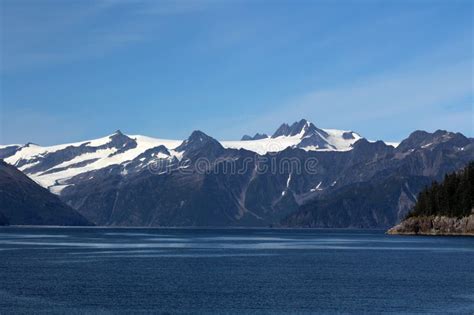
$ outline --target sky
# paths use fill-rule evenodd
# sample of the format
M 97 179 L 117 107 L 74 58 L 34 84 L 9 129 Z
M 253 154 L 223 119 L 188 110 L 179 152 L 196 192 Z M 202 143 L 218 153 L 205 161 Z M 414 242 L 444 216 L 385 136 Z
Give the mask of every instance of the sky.
M 218 139 L 234 140 L 258 132 L 272 133 L 280 124 L 306 118 L 321 128 L 352 130 L 371 140 L 400 141 L 416 130 L 451 130 L 473 138 L 473 71 L 473 2 L 454 0 L 373 1 L 325 0 L 266 1 L 258 0 L 182 0 L 178 1 L 152 0 L 0 0 L 0 144 L 33 142 L 42 145 L 65 143 L 106 136 L 118 129 L 127 134 L 140 134 L 159 138 L 184 139 L 196 128 Z

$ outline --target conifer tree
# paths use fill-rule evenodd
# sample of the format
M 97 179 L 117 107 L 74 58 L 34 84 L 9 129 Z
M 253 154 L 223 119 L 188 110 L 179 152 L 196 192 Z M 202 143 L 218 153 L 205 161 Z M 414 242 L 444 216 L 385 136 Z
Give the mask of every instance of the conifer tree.
M 407 216 L 424 216 L 441 215 L 455 217 L 460 217 L 470 215 L 474 205 L 474 161 L 468 164 L 463 170 L 445 175 L 443 183 L 433 182 L 431 186 L 426 188 L 420 192 L 416 203 L 412 210 Z

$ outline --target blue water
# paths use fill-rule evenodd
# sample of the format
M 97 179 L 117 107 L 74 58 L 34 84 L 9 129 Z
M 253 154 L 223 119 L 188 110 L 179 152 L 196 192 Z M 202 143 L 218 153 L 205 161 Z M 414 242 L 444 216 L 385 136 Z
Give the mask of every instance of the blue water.
M 277 313 L 442 313 L 474 314 L 474 238 L 462 237 L 419 237 L 385 236 L 382 231 L 239 229 L 143 229 L 81 228 L 1 228 L 0 233 L 0 313 L 50 312 L 65 313 L 136 313 L 216 313 L 220 314 Z

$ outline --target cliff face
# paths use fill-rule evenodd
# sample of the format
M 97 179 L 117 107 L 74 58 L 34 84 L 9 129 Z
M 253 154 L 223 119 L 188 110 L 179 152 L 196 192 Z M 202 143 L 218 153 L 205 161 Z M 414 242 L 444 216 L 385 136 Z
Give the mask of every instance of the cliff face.
M 459 235 L 474 236 L 474 213 L 469 216 L 457 218 L 442 216 L 434 216 L 410 217 L 399 224 L 388 230 L 387 234 L 414 235 Z

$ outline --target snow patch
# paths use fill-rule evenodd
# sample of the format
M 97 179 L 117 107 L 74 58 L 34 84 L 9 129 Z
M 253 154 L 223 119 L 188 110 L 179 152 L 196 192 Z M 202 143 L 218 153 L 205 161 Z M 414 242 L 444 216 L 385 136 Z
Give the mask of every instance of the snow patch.
M 279 152 L 284 150 L 289 147 L 295 147 L 305 138 L 304 134 L 311 124 L 308 122 L 302 129 L 299 134 L 292 136 L 281 136 L 274 138 L 268 138 L 256 140 L 238 141 L 221 141 L 221 143 L 225 148 L 244 149 L 262 155 L 272 152 Z M 318 146 L 309 146 L 302 148 L 307 151 L 347 151 L 352 150 L 352 144 L 363 137 L 354 132 L 352 132 L 354 139 L 344 139 L 343 134 L 351 131 L 332 129 L 321 129 L 329 135 L 326 137 L 318 132 L 319 136 L 327 141 L 332 147 L 328 148 L 321 148 Z
M 136 147 L 117 154 L 112 154 L 118 151 L 114 148 L 99 150 L 95 152 L 81 154 L 70 160 L 54 166 L 53 168 L 62 168 L 91 159 L 97 159 L 97 160 L 81 167 L 77 167 L 66 169 L 62 171 L 46 174 L 40 172 L 33 174 L 28 174 L 32 179 L 44 187 L 49 187 L 51 192 L 58 181 L 65 180 L 85 172 L 101 169 L 113 165 L 119 165 L 131 161 L 139 155 L 149 149 L 163 145 L 170 151 L 171 156 L 175 156 L 179 159 L 182 156 L 173 150 L 183 142 L 180 140 L 171 140 L 159 139 L 138 135 L 127 135 L 138 143 Z M 8 163 L 14 165 L 21 160 L 28 160 L 64 149 L 69 146 L 73 146 L 77 147 L 84 145 L 95 147 L 106 144 L 111 141 L 110 136 L 98 139 L 74 143 L 44 147 L 33 145 L 25 146 L 14 155 L 4 160 Z M 20 169 L 24 170 L 40 162 L 24 164 Z M 164 154 L 159 154 L 158 158 L 164 157 Z
M 55 185 L 57 186 L 53 186 L 49 188 L 50 192 L 57 195 L 60 195 L 63 189 L 71 185 Z
M 322 183 L 322 180 L 316 187 L 310 190 L 312 192 L 318 191 L 322 191 L 323 189 L 320 188 L 320 187 Z

